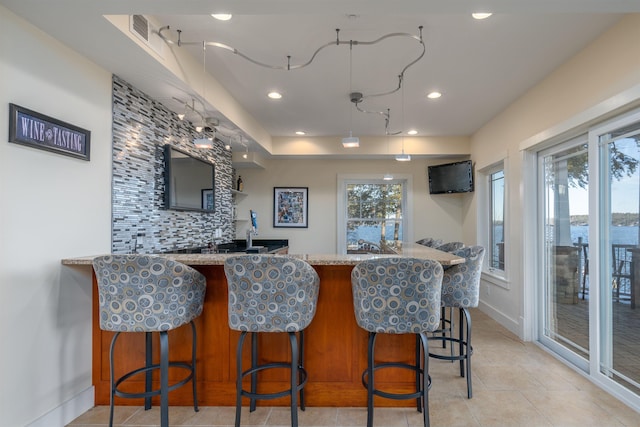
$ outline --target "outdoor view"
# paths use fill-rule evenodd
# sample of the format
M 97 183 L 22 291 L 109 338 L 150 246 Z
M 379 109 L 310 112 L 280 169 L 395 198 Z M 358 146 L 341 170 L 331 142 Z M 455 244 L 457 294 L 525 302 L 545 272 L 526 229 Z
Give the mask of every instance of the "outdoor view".
M 640 329 L 640 304 L 637 308 L 632 271 L 632 253 L 629 249 L 638 247 L 640 227 L 640 172 L 640 129 L 637 125 L 602 135 L 600 139 L 600 177 L 597 211 L 599 219 L 597 230 L 589 230 L 589 159 L 586 137 L 569 148 L 547 155 L 543 159 L 545 194 L 545 304 L 543 326 L 545 336 L 579 356 L 587 360 L 594 356 L 590 351 L 599 348 L 600 371 L 631 390 L 640 391 L 640 345 L 637 333 Z M 596 292 L 600 298 L 598 310 L 601 342 L 596 347 L 589 334 L 589 301 Z M 595 252 L 589 239 L 599 236 L 599 252 Z M 599 278 L 592 275 L 594 262 L 601 268 Z
M 402 240 L 403 202 L 403 183 L 352 183 L 347 185 L 347 253 L 390 252 L 400 245 Z

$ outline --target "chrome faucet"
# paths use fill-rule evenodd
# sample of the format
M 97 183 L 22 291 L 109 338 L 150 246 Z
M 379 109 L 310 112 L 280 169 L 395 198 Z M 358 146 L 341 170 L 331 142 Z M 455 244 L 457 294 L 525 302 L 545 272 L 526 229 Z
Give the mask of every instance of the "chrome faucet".
M 253 247 L 252 240 L 253 236 L 257 236 L 258 233 L 257 232 L 254 227 L 249 227 L 249 228 L 246 233 L 246 248 L 248 249 L 252 247 Z

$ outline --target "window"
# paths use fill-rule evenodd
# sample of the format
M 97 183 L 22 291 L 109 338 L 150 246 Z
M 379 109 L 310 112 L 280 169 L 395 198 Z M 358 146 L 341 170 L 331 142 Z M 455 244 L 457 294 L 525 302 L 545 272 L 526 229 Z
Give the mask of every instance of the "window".
M 506 197 L 506 185 L 505 164 L 501 161 L 479 171 L 481 178 L 478 183 L 478 242 L 487 248 L 487 254 L 485 258 L 485 272 L 504 279 L 506 275 L 506 238 L 506 219 L 505 215 Z
M 489 269 L 504 271 L 504 199 L 504 182 L 505 184 L 504 170 L 499 170 L 489 175 L 490 210 L 489 237 L 489 247 L 491 248 L 489 262 Z
M 341 187 L 339 194 L 342 199 L 338 204 L 339 214 L 338 247 L 339 253 L 383 253 L 400 246 L 407 236 L 406 215 L 407 182 L 404 178 L 387 181 L 380 179 L 355 178 L 351 179 L 338 180 Z

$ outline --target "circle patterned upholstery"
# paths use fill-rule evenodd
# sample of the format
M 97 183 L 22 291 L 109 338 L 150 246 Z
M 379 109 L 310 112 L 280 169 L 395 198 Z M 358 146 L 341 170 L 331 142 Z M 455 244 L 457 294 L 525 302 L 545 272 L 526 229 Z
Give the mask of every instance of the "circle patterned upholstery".
M 444 307 L 455 307 L 462 308 L 477 307 L 479 302 L 480 281 L 482 266 L 485 250 L 483 246 L 472 246 L 456 250 L 451 252 L 452 254 L 466 259 L 465 263 L 455 265 L 445 269 L 442 284 L 442 302 Z
M 228 285 L 228 296 L 229 306 L 228 311 L 229 327 L 234 330 L 253 332 L 298 332 L 307 327 L 315 316 L 320 280 L 315 270 L 305 261 L 293 258 L 274 255 L 257 254 L 228 257 L 224 267 Z
M 436 249 L 445 252 L 450 252 L 455 251 L 464 247 L 464 243 L 462 242 L 449 242 L 443 244 L 436 247 Z
M 416 242 L 416 243 L 424 246 L 431 247 L 435 248 L 443 244 L 443 240 L 441 239 L 436 239 L 429 237 L 428 238 L 424 238 L 417 241 Z
M 430 332 L 438 329 L 440 321 L 441 293 L 441 285 L 443 274 L 443 267 L 437 261 L 399 257 L 392 257 L 368 260 L 357 264 L 352 271 L 351 279 L 355 314 L 358 325 L 369 332 L 398 334 Z
M 164 258 L 144 255 L 108 255 L 95 258 L 93 263 L 98 285 L 100 328 L 109 331 L 132 332 L 146 332 L 167 331 L 188 323 L 202 313 L 207 280 L 201 273 L 184 264 Z

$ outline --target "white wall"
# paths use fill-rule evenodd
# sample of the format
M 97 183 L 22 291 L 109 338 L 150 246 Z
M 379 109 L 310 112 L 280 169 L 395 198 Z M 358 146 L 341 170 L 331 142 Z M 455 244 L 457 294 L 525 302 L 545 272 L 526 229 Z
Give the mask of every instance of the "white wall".
M 111 78 L 109 73 L 68 49 L 0 6 L 0 200 L 0 426 L 23 426 L 32 423 L 51 426 L 62 425 L 79 414 L 65 414 L 65 402 L 91 389 L 91 291 L 90 270 L 64 267 L 59 263 L 62 258 L 110 252 Z M 85 161 L 7 142 L 10 102 L 91 130 L 91 161 Z
M 0 7 L 0 118 L 0 135 L 8 135 L 8 105 L 9 101 L 91 130 L 91 162 L 84 161 L 0 141 L 0 342 L 0 425 L 61 425 L 78 415 L 65 413 L 65 402 L 91 390 L 91 292 L 89 269 L 61 267 L 61 258 L 103 253 L 110 251 L 111 97 L 111 75 Z M 532 206 L 522 206 L 522 162 L 519 143 L 640 82 L 640 57 L 637 53 L 640 36 L 640 14 L 627 17 L 480 130 L 473 138 L 472 157 L 479 166 L 491 163 L 500 152 L 509 156 L 509 229 L 514 238 L 510 246 L 511 291 L 496 288 L 489 297 L 483 295 L 483 308 L 522 335 L 523 302 L 523 213 Z M 259 211 L 261 238 L 289 238 L 293 252 L 334 252 L 336 245 L 336 178 L 338 174 L 371 173 L 410 173 L 414 178 L 413 239 L 429 236 L 475 243 L 477 230 L 474 195 L 430 196 L 427 191 L 426 168 L 429 163 L 423 159 L 401 164 L 391 160 L 270 160 L 268 169 L 241 169 L 247 194 L 239 208 Z M 309 186 L 309 228 L 292 230 L 272 228 L 273 186 Z
M 640 84 L 640 58 L 638 44 L 640 37 L 640 14 L 628 15 L 583 50 L 556 70 L 544 80 L 478 131 L 472 138 L 472 157 L 479 167 L 487 166 L 506 154 L 508 161 L 507 177 L 509 181 L 508 230 L 513 239 L 508 242 L 510 290 L 484 283 L 481 298 L 482 308 L 514 332 L 525 338 L 529 338 L 525 320 L 525 308 L 531 301 L 525 301 L 524 282 L 525 268 L 535 260 L 524 258 L 523 246 L 531 247 L 532 242 L 524 242 L 524 215 L 535 207 L 528 203 L 523 192 L 523 181 L 526 172 L 523 168 L 523 154 L 519 147 L 525 140 L 536 139 L 541 141 L 554 135 L 554 127 L 572 121 L 588 109 Z M 477 233 L 476 216 L 476 200 L 472 199 L 466 209 L 464 228 L 465 240 L 473 240 Z M 490 296 L 486 292 L 486 286 L 492 286 Z
M 337 174 L 377 174 L 380 179 L 384 173 L 399 174 L 411 174 L 413 178 L 413 211 L 408 213 L 413 224 L 413 235 L 407 237 L 408 242 L 429 236 L 440 238 L 446 241 L 462 240 L 462 220 L 463 206 L 469 195 L 456 194 L 448 195 L 430 195 L 428 191 L 427 166 L 433 164 L 447 163 L 453 159 L 426 160 L 414 158 L 411 162 L 398 162 L 393 159 L 383 160 L 317 160 L 301 159 L 269 160 L 265 169 L 241 169 L 237 171 L 243 178 L 246 196 L 239 200 L 238 211 L 238 218 L 248 218 L 250 208 L 258 213 L 259 229 L 260 235 L 255 238 L 289 238 L 290 253 L 335 253 L 337 246 L 336 224 L 337 220 Z M 305 229 L 273 228 L 273 187 L 309 187 L 309 227 Z M 238 223 L 237 238 L 245 238 L 246 223 Z M 466 243 L 473 243 L 475 239 Z

